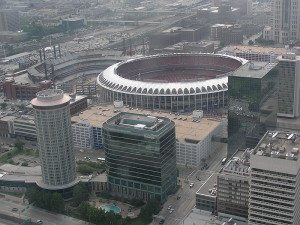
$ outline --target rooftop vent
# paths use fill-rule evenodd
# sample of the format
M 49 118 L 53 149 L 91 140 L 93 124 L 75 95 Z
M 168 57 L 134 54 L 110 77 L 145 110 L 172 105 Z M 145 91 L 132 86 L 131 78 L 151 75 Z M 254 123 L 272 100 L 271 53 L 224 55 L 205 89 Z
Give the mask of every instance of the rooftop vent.
M 274 158 L 278 158 L 279 156 L 279 152 L 275 151 L 271 151 L 271 157 Z
M 289 53 L 287 53 L 282 56 L 283 59 L 286 59 L 295 60 L 296 56 L 296 54 L 291 52 Z

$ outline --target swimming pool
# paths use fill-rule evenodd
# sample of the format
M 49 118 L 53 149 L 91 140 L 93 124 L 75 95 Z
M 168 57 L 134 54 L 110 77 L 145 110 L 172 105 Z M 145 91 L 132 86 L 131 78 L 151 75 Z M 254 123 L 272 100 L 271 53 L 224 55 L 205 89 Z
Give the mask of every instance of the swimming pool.
M 106 204 L 99 207 L 104 210 L 106 212 L 112 212 L 116 214 L 119 214 L 121 212 L 121 208 L 116 205 L 111 203 L 112 204 Z

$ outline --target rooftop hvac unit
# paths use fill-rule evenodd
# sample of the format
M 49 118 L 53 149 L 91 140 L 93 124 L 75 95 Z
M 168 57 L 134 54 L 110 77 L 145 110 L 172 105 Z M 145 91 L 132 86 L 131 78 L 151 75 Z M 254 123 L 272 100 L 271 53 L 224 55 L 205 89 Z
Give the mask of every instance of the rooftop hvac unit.
M 286 155 L 286 159 L 291 160 L 295 159 L 294 158 L 294 154 L 291 153 L 287 153 Z
M 117 100 L 115 100 L 114 103 L 114 107 L 117 108 L 122 108 L 124 106 L 123 101 Z
M 289 135 L 287 139 L 290 140 L 293 138 L 294 134 L 293 133 Z
M 273 138 L 275 138 L 278 134 L 278 132 L 277 132 L 273 134 L 272 137 Z
M 192 116 L 194 119 L 199 119 L 203 118 L 203 110 L 194 110 Z
M 272 151 L 271 153 L 271 157 L 274 158 L 278 158 L 279 156 L 279 152 L 276 151 Z
M 292 153 L 295 155 L 297 155 L 299 152 L 299 148 L 293 148 L 291 152 Z

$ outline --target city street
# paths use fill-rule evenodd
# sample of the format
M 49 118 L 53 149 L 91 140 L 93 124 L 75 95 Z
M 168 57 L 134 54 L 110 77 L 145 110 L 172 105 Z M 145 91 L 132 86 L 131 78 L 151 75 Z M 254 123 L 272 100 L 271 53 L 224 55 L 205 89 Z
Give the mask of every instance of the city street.
M 190 168 L 179 167 L 180 174 L 179 179 L 184 182 L 181 182 L 182 185 L 175 195 L 170 196 L 159 214 L 160 217 L 165 217 L 165 225 L 181 225 L 183 220 L 187 217 L 195 205 L 195 196 L 197 191 L 206 181 L 212 174 L 219 171 L 222 167 L 221 162 L 224 157 L 226 157 L 227 151 L 226 145 L 224 145 L 219 151 L 214 154 L 214 157 L 210 158 L 207 162 L 209 166 L 209 170 L 202 170 L 198 168 L 194 169 Z M 160 219 L 156 219 L 150 224 L 155 225 L 159 224 Z M 170 205 L 174 210 L 171 214 L 168 208 Z M 194 183 L 194 187 L 190 188 L 190 183 Z M 181 196 L 179 200 L 177 200 L 177 196 Z

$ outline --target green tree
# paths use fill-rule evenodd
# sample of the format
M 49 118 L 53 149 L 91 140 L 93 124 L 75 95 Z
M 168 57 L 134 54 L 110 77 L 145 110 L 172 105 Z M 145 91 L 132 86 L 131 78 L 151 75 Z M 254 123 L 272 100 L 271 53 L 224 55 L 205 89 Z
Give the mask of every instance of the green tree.
M 17 140 L 14 145 L 16 149 L 18 152 L 22 152 L 24 149 L 24 143 L 19 140 Z
M 2 102 L 0 105 L 1 109 L 5 109 L 7 107 L 7 103 L 6 102 Z
M 248 45 L 254 45 L 254 44 L 253 40 L 249 40 Z
M 65 206 L 64 201 L 60 193 L 54 192 L 52 193 L 48 191 L 40 190 L 36 188 L 28 188 L 25 194 L 25 196 L 28 200 L 30 204 L 33 204 L 38 207 L 51 211 L 60 213 L 64 212 L 64 210 Z
M 87 201 L 89 197 L 89 193 L 87 187 L 82 183 L 80 183 L 74 187 L 73 192 L 73 202 L 75 206 L 77 206 L 82 202 Z
M 64 212 L 65 206 L 64 201 L 60 193 L 54 192 L 56 193 L 52 193 L 51 196 L 50 203 L 49 207 L 51 210 L 52 211 L 60 213 Z
M 140 214 L 141 218 L 145 221 L 152 221 L 152 216 L 158 213 L 160 213 L 159 212 L 161 208 L 160 201 L 154 198 L 155 199 L 150 199 L 145 206 L 141 208 L 141 210 Z

